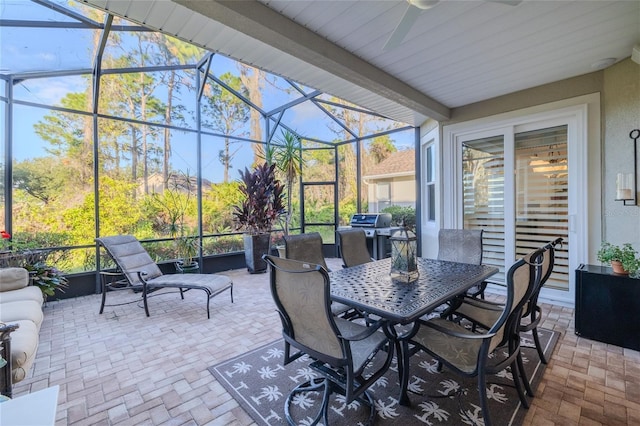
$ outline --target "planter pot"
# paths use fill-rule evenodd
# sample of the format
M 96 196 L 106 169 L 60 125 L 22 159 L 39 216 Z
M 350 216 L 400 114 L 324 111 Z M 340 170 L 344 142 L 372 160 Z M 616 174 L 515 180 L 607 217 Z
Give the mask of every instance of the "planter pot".
M 243 238 L 247 270 L 252 274 L 267 272 L 267 263 L 262 258 L 263 254 L 268 254 L 270 250 L 270 233 L 263 233 L 265 234 L 251 235 L 244 235 Z
M 623 269 L 621 261 L 611 261 L 611 266 L 615 274 L 623 275 L 627 275 L 630 273 L 627 271 Z
M 286 251 L 285 246 L 277 246 L 276 249 L 277 247 L 278 254 L 280 258 L 286 258 Z
M 190 273 L 194 274 L 200 272 L 199 263 L 195 262 L 189 265 L 184 265 L 182 261 L 175 262 L 175 264 L 176 272 L 185 274 L 186 273 Z

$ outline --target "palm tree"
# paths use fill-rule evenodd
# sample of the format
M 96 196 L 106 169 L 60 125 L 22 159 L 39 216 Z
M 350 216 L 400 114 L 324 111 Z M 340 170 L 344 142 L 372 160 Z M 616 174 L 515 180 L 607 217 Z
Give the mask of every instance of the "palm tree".
M 280 138 L 276 140 L 279 145 L 273 147 L 273 152 L 270 153 L 272 160 L 276 163 L 276 167 L 284 174 L 287 200 L 287 205 L 284 228 L 284 235 L 288 235 L 292 216 L 292 196 L 293 186 L 296 179 L 301 173 L 304 161 L 302 154 L 301 140 L 299 136 L 287 130 L 282 130 Z

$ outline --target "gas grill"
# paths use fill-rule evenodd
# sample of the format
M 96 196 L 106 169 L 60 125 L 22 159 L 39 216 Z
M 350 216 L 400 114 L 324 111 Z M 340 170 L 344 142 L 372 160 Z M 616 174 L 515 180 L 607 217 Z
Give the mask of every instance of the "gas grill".
M 350 223 L 350 227 L 355 228 L 362 228 L 366 234 L 367 238 L 371 240 L 372 257 L 377 260 L 387 257 L 390 251 L 390 245 L 388 238 L 394 230 L 399 229 L 398 227 L 391 227 L 391 214 L 387 213 L 357 213 L 352 216 Z
M 391 218 L 391 214 L 385 213 L 359 213 L 353 215 L 350 222 L 351 227 L 359 227 L 364 228 L 365 234 L 370 238 L 374 237 L 378 232 L 378 230 L 385 228 L 390 228 Z

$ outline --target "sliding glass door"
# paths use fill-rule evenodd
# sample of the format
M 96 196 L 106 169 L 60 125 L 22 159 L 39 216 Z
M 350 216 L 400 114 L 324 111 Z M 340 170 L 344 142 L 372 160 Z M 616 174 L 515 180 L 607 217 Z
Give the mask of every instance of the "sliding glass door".
M 556 250 L 556 263 L 551 277 L 542 291 L 543 298 L 571 305 L 575 301 L 574 269 L 596 257 L 593 247 L 600 245 L 602 206 L 601 196 L 599 96 L 595 94 L 564 100 L 559 102 L 442 126 L 441 151 L 439 197 L 437 228 L 484 229 L 484 263 L 498 267 L 501 271 L 492 278 L 496 284 L 504 284 L 504 273 L 516 260 L 532 249 L 558 237 L 563 238 L 562 246 Z M 425 240 L 425 244 L 433 244 L 432 240 Z
M 466 141 L 462 144 L 463 217 L 463 228 L 468 229 L 483 229 L 483 264 L 499 267 L 500 272 L 492 277 L 493 281 L 504 282 L 505 262 L 505 188 L 504 139 L 502 135 Z
M 557 237 L 562 237 L 566 242 L 557 253 L 556 266 L 547 286 L 561 290 L 569 289 L 568 264 L 568 243 L 569 203 L 568 182 L 569 170 L 567 136 L 568 126 L 562 125 L 522 131 L 515 126 L 500 134 L 475 138 L 473 134 L 463 138 L 461 145 L 463 227 L 467 229 L 483 229 L 483 263 L 496 266 L 500 269 L 500 273 L 491 278 L 499 283 L 504 281 L 504 273 L 513 260 Z
M 515 243 L 516 257 L 521 257 L 532 250 L 558 237 L 562 237 L 565 243 L 556 253 L 554 272 L 545 285 L 549 288 L 568 289 L 568 229 L 569 215 L 567 125 L 519 133 L 515 134 Z

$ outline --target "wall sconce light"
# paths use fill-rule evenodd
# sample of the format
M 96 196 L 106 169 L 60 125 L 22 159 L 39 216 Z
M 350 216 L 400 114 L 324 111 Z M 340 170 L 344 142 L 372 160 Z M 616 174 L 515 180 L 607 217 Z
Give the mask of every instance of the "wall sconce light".
M 629 137 L 634 141 L 633 152 L 634 150 L 633 161 L 633 173 L 618 173 L 616 183 L 616 201 L 623 201 L 623 205 L 628 206 L 633 206 L 637 205 L 638 178 L 637 171 L 637 148 L 638 140 L 640 137 L 640 129 L 635 129 L 630 132 Z

